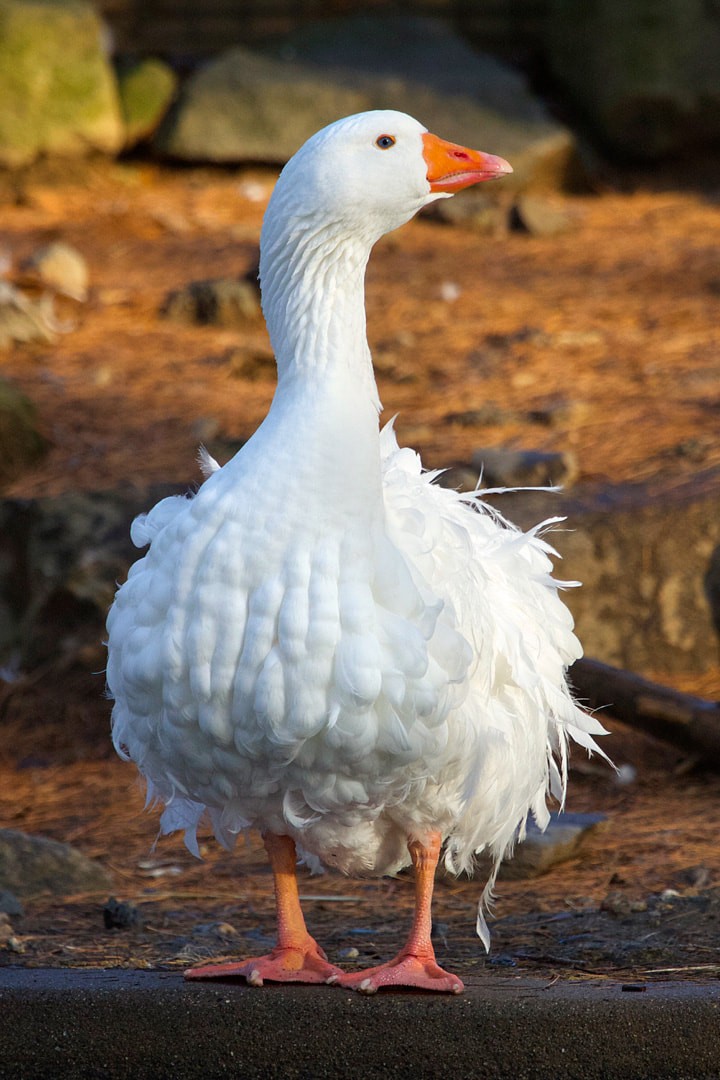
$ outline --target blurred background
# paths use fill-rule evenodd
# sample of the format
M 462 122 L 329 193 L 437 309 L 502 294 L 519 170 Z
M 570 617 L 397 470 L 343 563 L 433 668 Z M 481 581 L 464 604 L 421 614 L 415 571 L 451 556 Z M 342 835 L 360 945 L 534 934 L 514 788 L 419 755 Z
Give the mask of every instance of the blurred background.
M 112 857 L 134 889 L 156 864 L 138 870 L 154 827 L 138 817 L 141 799 L 128 769 L 112 758 L 103 677 L 103 623 L 115 588 L 133 559 L 129 522 L 164 495 L 198 486 L 197 445 L 226 462 L 265 415 L 274 387 L 274 364 L 258 304 L 257 261 L 261 217 L 279 168 L 312 132 L 340 116 L 376 107 L 406 110 L 441 137 L 508 157 L 514 176 L 444 201 L 378 245 L 367 274 L 368 327 L 386 419 L 398 412 L 397 433 L 454 487 L 560 484 L 563 493 L 505 495 L 502 510 L 523 526 L 560 514 L 569 520 L 552 538 L 563 559 L 557 576 L 585 583 L 566 594 L 588 656 L 697 696 L 720 698 L 717 630 L 720 625 L 720 246 L 720 3 L 710 0 L 449 0 L 356 4 L 343 0 L 0 0 L 0 766 L 6 773 L 0 823 L 79 842 L 88 853 Z M 624 849 L 602 842 L 566 889 L 574 895 L 601 896 L 613 866 L 631 866 L 624 883 L 642 892 L 695 861 L 719 866 L 717 785 L 681 716 L 681 737 L 663 747 L 620 726 L 613 752 L 628 785 L 586 771 L 576 788 L 579 809 L 624 810 Z M 673 812 L 678 834 L 658 841 L 654 821 Z M 690 832 L 703 820 L 703 853 L 687 855 Z M 617 699 L 610 685 L 594 705 Z

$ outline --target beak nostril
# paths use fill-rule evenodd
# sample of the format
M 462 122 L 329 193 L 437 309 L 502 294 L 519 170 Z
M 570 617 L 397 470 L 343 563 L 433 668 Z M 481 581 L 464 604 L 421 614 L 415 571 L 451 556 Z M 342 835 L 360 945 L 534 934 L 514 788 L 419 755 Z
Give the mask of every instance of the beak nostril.
M 456 150 L 452 153 L 454 157 L 460 160 L 464 160 L 469 161 L 471 156 L 463 150 Z

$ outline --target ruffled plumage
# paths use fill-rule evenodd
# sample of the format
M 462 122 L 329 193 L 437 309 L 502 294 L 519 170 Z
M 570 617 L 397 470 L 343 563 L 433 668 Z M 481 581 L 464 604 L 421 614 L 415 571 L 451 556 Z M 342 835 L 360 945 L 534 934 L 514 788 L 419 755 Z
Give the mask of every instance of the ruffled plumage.
M 523 836 L 529 813 L 544 827 L 547 792 L 564 799 L 568 736 L 594 752 L 601 725 L 574 704 L 564 671 L 582 653 L 552 574 L 552 550 L 543 536 L 553 520 L 524 533 L 475 495 L 462 495 L 438 486 L 413 451 L 399 448 L 391 424 L 378 434 L 377 399 L 364 332 L 362 273 L 375 234 L 344 233 L 332 220 L 311 236 L 312 214 L 294 203 L 307 152 L 281 176 L 263 228 L 262 297 L 279 364 L 280 385 L 268 417 L 248 443 L 222 468 L 203 453 L 204 482 L 195 496 L 167 498 L 133 524 L 133 541 L 150 549 L 132 568 L 109 614 L 108 686 L 114 698 L 113 739 L 120 754 L 134 761 L 148 780 L 149 797 L 163 801 L 162 831 L 184 830 L 189 848 L 197 854 L 196 829 L 206 810 L 218 840 L 229 847 L 237 833 L 251 826 L 291 836 L 308 859 L 351 873 L 390 874 L 409 864 L 407 840 L 441 830 L 448 869 L 467 872 L 483 851 L 496 862 Z M 292 254 L 277 268 L 283 241 Z M 482 915 L 477 929 L 488 942 Z

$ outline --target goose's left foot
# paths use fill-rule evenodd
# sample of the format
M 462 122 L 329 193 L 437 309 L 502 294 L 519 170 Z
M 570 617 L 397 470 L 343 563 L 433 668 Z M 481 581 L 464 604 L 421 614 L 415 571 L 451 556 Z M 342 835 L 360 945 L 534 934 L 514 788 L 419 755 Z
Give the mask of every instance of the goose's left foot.
M 456 976 L 442 969 L 437 963 L 431 951 L 424 955 L 416 955 L 403 950 L 395 959 L 381 965 L 354 973 L 332 976 L 328 981 L 335 985 L 356 990 L 366 994 L 373 994 L 383 988 L 411 988 L 439 992 L 459 994 L 464 990 L 463 982 Z
M 403 987 L 457 994 L 462 993 L 464 986 L 459 978 L 445 971 L 437 964 L 431 940 L 431 909 L 434 875 L 441 847 L 441 836 L 439 832 L 431 832 L 422 840 L 415 838 L 409 840 L 408 847 L 415 872 L 415 913 L 409 937 L 404 947 L 393 960 L 373 968 L 329 978 L 331 983 L 371 994 L 382 988 Z

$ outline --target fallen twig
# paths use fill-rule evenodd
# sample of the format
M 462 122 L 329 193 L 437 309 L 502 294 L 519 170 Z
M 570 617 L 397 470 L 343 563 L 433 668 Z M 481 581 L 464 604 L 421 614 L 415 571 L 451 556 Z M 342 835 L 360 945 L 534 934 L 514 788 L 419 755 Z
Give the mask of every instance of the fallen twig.
M 695 753 L 703 764 L 720 768 L 720 704 L 713 702 L 663 686 L 630 672 L 590 659 L 581 659 L 572 666 L 570 673 L 571 680 L 580 699 L 593 709 L 605 709 L 612 715 L 636 728 Z

